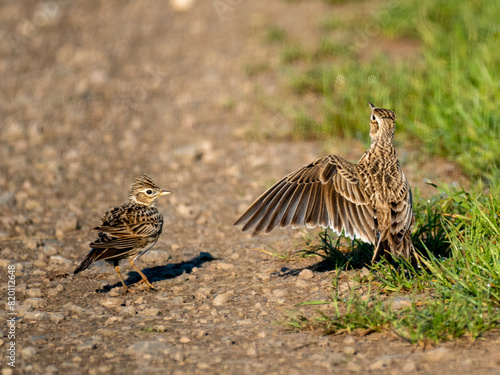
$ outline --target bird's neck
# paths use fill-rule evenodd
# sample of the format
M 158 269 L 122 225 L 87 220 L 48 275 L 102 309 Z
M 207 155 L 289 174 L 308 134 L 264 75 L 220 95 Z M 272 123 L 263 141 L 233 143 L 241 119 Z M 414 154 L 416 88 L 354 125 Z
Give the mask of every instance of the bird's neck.
M 387 155 L 396 156 L 393 139 L 393 135 L 385 135 L 387 136 L 373 138 L 369 149 L 370 151 L 380 153 L 380 151 L 383 155 Z

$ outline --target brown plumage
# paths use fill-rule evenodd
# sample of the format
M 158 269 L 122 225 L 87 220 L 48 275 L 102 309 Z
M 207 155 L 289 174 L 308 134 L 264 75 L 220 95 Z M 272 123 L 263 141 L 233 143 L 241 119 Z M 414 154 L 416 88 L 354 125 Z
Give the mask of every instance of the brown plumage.
M 112 208 L 105 213 L 102 219 L 102 224 L 94 229 L 98 231 L 98 238 L 89 245 L 92 249 L 86 257 L 73 273 L 76 274 L 88 268 L 94 261 L 105 260 L 113 265 L 124 287 L 126 292 L 130 291 L 126 285 L 120 272 L 119 263 L 120 259 L 128 258 L 131 265 L 142 277 L 141 282 L 145 282 L 149 287 L 154 289 L 146 277 L 134 264 L 135 260 L 153 247 L 157 241 L 162 231 L 163 219 L 162 215 L 154 205 L 159 196 L 170 194 L 168 190 L 162 190 L 144 173 L 141 178 L 136 179 L 129 193 L 128 201 L 121 206 Z
M 370 124 L 371 145 L 358 162 L 354 164 L 337 155 L 327 155 L 291 173 L 279 181 L 259 197 L 234 224 L 243 224 L 242 231 L 253 230 L 254 235 L 261 232 L 267 233 L 278 226 L 282 228 L 290 226 L 294 228 L 303 225 L 310 228 L 321 226 L 325 228 L 329 227 L 340 234 L 343 230 L 346 236 L 359 238 L 376 246 L 372 261 L 380 254 L 385 252 L 409 258 L 414 251 L 411 236 L 414 219 L 412 208 L 412 196 L 410 187 L 397 159 L 393 143 L 396 115 L 391 110 L 374 107 L 370 102 L 371 111 Z

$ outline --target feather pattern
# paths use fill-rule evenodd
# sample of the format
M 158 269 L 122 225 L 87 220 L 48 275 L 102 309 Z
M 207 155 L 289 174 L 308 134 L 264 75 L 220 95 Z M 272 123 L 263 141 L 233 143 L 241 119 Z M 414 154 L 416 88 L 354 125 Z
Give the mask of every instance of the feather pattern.
M 234 225 L 243 225 L 243 231 L 252 230 L 254 234 L 262 232 L 267 233 L 278 226 L 282 228 L 290 226 L 294 228 L 301 226 L 312 228 L 317 226 L 330 227 L 339 234 L 343 232 L 348 236 L 355 237 L 379 246 L 383 251 L 409 258 L 414 250 L 411 240 L 411 231 L 414 222 L 410 187 L 397 159 L 393 143 L 396 116 L 391 110 L 374 107 L 370 104 L 372 110 L 370 126 L 371 145 L 356 165 L 337 155 L 328 155 L 304 166 L 286 176 L 261 195 L 241 216 Z

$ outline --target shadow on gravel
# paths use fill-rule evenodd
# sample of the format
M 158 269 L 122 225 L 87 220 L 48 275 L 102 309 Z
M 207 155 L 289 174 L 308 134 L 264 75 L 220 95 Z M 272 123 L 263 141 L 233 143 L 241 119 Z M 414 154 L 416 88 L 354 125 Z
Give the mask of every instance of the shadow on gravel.
M 185 273 L 190 274 L 194 267 L 200 268 L 204 263 L 216 260 L 210 253 L 202 252 L 198 256 L 188 261 L 161 266 L 157 266 L 143 269 L 142 271 L 151 282 L 156 282 L 177 277 Z M 135 271 L 130 271 L 128 277 L 125 281 L 128 286 L 130 286 L 141 280 L 141 276 Z M 101 293 L 106 293 L 116 287 L 122 287 L 121 282 L 118 282 L 113 285 L 107 285 L 97 292 Z
M 319 272 L 323 273 L 337 270 L 339 268 L 339 264 L 328 260 L 323 260 L 307 267 L 295 269 L 291 269 L 284 267 L 278 272 L 273 273 L 272 276 L 282 277 L 297 276 L 304 270 L 308 269 L 314 272 Z M 349 269 L 361 269 L 367 265 L 361 264 L 350 265 Z

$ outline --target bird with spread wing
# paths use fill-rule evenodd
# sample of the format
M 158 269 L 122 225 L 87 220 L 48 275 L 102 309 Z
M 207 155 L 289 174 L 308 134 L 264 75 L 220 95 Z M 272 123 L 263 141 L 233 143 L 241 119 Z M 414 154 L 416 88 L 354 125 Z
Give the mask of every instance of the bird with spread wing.
M 267 233 L 277 227 L 284 228 L 290 226 L 294 228 L 301 226 L 331 228 L 339 234 L 343 233 L 351 238 L 355 237 L 375 245 L 375 250 L 372 261 L 379 255 L 386 253 L 409 258 L 414 252 L 411 235 L 414 222 L 411 189 L 398 161 L 394 146 L 394 136 L 396 115 L 392 110 L 374 107 L 371 103 L 370 128 L 371 145 L 358 162 L 354 164 L 337 155 L 328 155 L 308 164 L 284 177 L 265 192 L 249 207 L 234 224 L 243 226 L 242 231 L 252 230 L 254 234 L 262 232 Z

